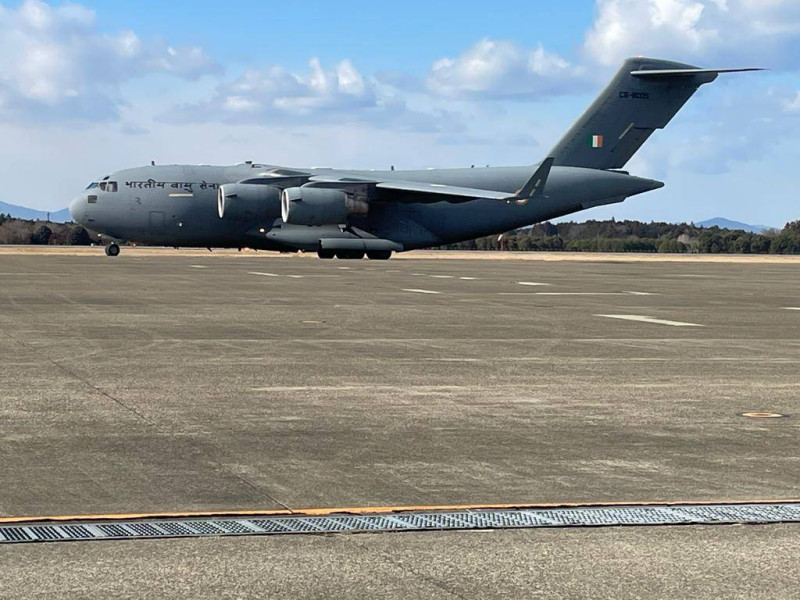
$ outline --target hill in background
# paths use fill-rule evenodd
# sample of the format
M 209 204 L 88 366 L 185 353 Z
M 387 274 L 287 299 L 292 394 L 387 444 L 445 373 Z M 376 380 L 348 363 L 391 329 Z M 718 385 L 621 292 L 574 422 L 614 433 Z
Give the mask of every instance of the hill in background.
M 41 211 L 7 203 L 0 201 L 0 214 L 9 215 L 14 218 L 19 219 L 36 221 L 37 220 L 46 221 L 48 215 L 47 211 Z M 49 213 L 50 221 L 56 223 L 63 223 L 70 222 L 72 219 L 67 208 L 57 211 Z
M 762 225 L 752 225 L 745 223 L 734 221 L 721 217 L 717 217 L 696 223 L 697 226 L 707 228 L 717 227 L 721 229 L 738 230 L 759 234 L 769 230 L 779 230 L 780 228 Z

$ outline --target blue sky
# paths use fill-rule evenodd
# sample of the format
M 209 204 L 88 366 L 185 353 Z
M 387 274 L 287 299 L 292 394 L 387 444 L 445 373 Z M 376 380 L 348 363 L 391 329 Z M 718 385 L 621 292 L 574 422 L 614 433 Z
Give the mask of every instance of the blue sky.
M 667 188 L 620 204 L 582 213 L 577 218 L 625 218 L 699 221 L 716 215 L 775 226 L 800 217 L 800 198 L 794 176 L 800 161 L 800 3 L 795 0 L 569 0 L 561 2 L 356 2 L 248 3 L 140 1 L 132 4 L 107 1 L 68 3 L 0 2 L 0 170 L 7 191 L 2 200 L 43 209 L 59 209 L 91 179 L 110 171 L 151 161 L 228 164 L 250 159 L 277 164 L 375 168 L 410 168 L 534 163 L 540 159 L 598 92 L 625 56 L 647 54 L 708 66 L 765 66 L 769 73 L 733 75 L 704 88 L 665 131 L 658 132 L 626 168 L 635 173 L 664 180 Z

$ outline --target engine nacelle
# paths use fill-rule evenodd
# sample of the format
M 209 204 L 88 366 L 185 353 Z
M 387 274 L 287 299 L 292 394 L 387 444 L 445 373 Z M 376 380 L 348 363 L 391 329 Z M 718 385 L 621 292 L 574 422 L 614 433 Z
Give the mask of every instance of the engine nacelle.
M 259 184 L 246 184 L 234 183 L 220 186 L 218 193 L 217 205 L 219 217 L 227 220 L 249 222 L 256 222 L 276 218 L 280 213 L 280 189 L 272 186 Z
M 338 189 L 307 187 L 286 188 L 281 195 L 281 216 L 285 223 L 295 225 L 315 226 L 345 224 L 350 214 L 365 214 L 368 210 L 368 205 L 366 201 L 355 199 L 343 191 Z

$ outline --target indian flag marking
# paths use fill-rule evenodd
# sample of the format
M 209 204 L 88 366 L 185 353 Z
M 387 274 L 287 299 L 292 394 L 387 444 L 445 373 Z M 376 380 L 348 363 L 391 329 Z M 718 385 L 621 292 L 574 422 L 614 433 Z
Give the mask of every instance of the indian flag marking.
M 602 135 L 593 135 L 590 140 L 590 144 L 592 148 L 602 148 L 603 146 L 604 140 L 604 136 Z

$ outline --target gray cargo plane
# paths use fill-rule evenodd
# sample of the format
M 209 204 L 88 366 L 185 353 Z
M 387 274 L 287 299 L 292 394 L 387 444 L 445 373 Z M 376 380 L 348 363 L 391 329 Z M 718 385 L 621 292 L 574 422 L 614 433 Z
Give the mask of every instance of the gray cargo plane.
M 604 204 L 623 202 L 626 198 L 663 187 L 663 182 L 637 177 L 621 170 L 656 129 L 663 129 L 701 85 L 714 81 L 720 73 L 760 70 L 756 69 L 705 69 L 660 59 L 634 58 L 627 60 L 605 90 L 538 165 L 520 167 L 445 169 L 413 171 L 369 171 L 283 167 L 249 162 L 233 166 L 150 166 L 119 171 L 92 183 L 69 207 L 74 220 L 109 240 L 107 255 L 118 256 L 120 240 L 179 247 L 248 248 L 287 251 L 316 251 L 320 258 L 361 259 L 389 259 L 391 253 L 451 243 L 504 232 Z

